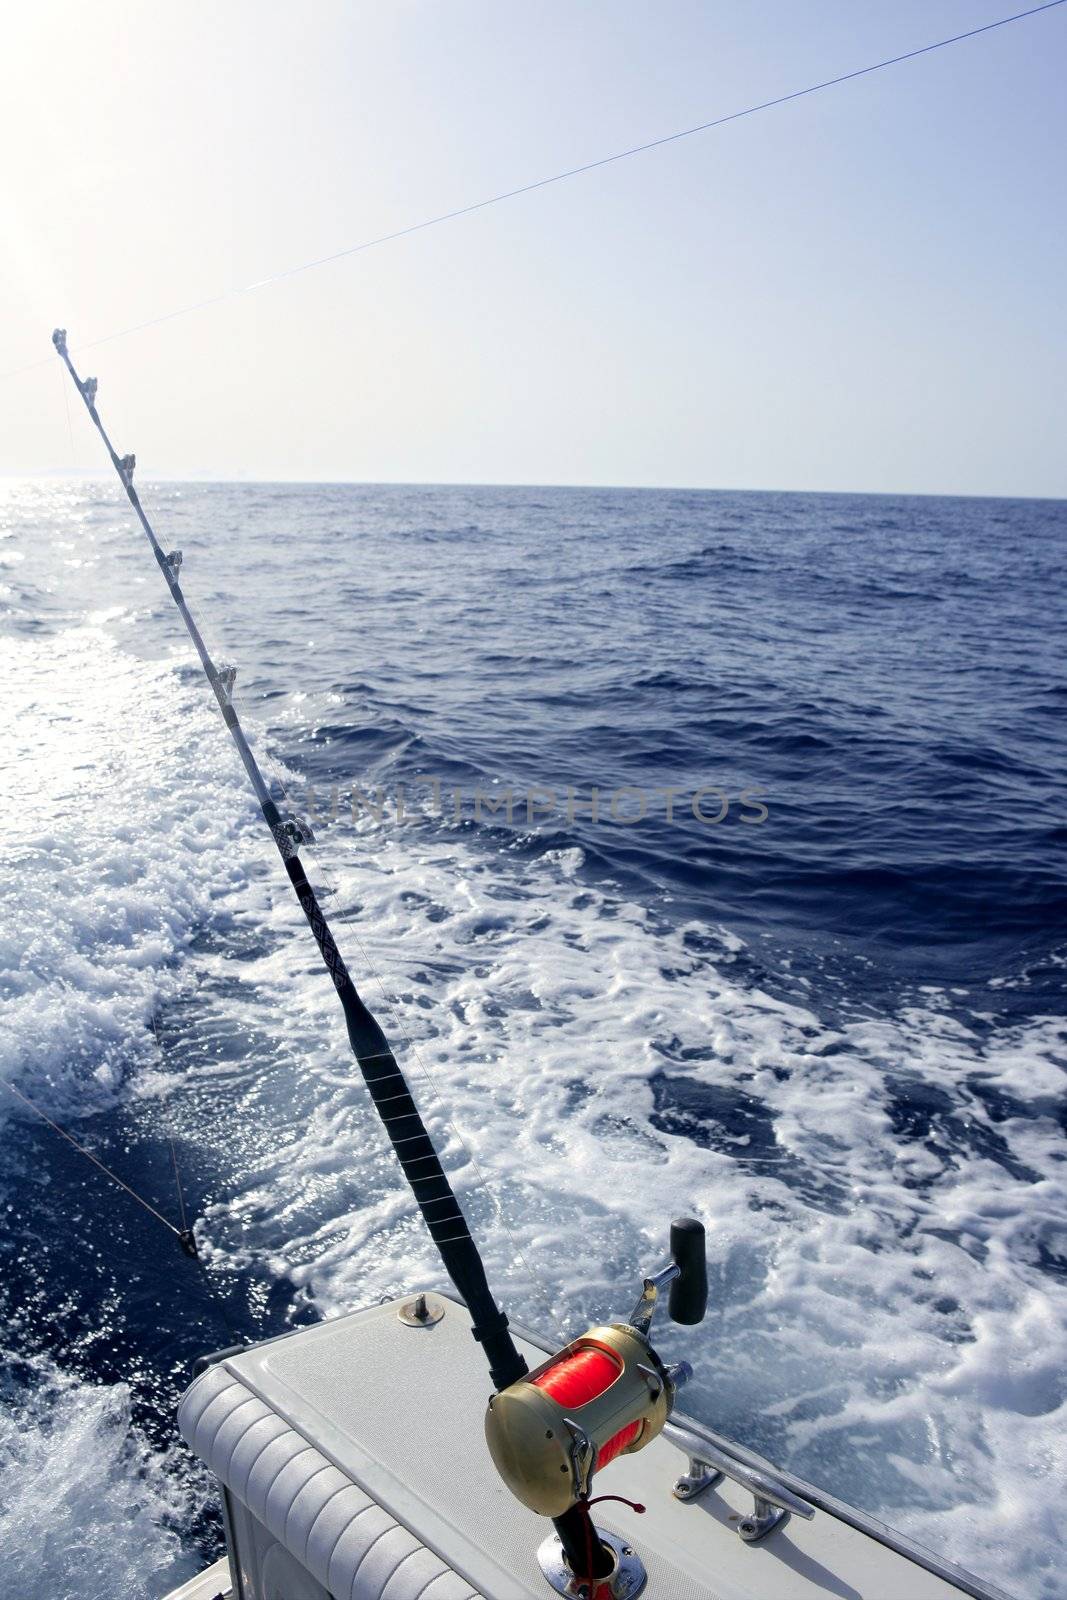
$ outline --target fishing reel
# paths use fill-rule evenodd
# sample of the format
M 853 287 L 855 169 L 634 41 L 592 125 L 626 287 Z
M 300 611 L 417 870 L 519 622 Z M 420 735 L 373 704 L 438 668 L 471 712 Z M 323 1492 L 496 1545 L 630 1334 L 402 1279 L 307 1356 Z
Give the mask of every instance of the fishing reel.
M 672 1411 L 678 1388 L 693 1374 L 688 1362 L 667 1366 L 651 1346 L 649 1332 L 661 1291 L 669 1285 L 668 1311 L 675 1323 L 698 1325 L 706 1310 L 707 1286 L 704 1226 L 694 1218 L 679 1218 L 670 1225 L 670 1263 L 643 1282 L 642 1293 L 627 1322 L 594 1326 L 536 1369 L 491 1397 L 485 1423 L 488 1448 L 499 1473 L 518 1501 L 537 1513 L 558 1520 L 588 1498 L 593 1474 L 620 1455 L 637 1452 L 658 1436 Z

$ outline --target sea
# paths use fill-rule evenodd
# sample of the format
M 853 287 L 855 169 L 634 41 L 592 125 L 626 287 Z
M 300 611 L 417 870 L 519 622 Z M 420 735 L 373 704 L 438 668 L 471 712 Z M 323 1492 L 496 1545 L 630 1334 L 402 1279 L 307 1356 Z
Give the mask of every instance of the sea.
M 237 665 L 235 701 L 271 782 L 316 836 L 303 855 L 357 982 L 398 1050 L 478 1236 L 495 1290 L 512 1319 L 560 1340 L 632 1307 L 641 1274 L 663 1262 L 671 1216 L 693 1213 L 707 1225 L 711 1300 L 700 1328 L 660 1327 L 663 1354 L 692 1361 L 687 1411 L 1026 1600 L 1065 1597 L 1062 1502 L 1067 1434 L 1067 736 L 1067 502 L 670 490 L 145 482 L 141 491 L 218 662 Z M 444 1281 L 354 1068 L 334 994 L 143 535 L 115 481 L 57 479 L 0 484 L 0 654 L 5 705 L 0 912 L 0 1555 L 11 1600 L 157 1600 L 222 1550 L 213 1487 L 177 1439 L 172 1414 L 196 1356 Z M 195 1228 L 199 1261 L 177 1248 L 181 1227 Z

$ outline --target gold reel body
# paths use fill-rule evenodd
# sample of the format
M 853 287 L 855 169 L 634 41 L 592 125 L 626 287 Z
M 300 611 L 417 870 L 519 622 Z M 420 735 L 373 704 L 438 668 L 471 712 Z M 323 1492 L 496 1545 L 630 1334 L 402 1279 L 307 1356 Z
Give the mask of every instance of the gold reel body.
M 642 1333 L 626 1323 L 595 1326 L 532 1372 L 491 1398 L 485 1421 L 486 1440 L 495 1466 L 514 1495 L 531 1510 L 548 1517 L 560 1517 L 586 1492 L 593 1472 L 618 1455 L 640 1449 L 660 1433 L 674 1404 L 674 1387 L 668 1372 Z

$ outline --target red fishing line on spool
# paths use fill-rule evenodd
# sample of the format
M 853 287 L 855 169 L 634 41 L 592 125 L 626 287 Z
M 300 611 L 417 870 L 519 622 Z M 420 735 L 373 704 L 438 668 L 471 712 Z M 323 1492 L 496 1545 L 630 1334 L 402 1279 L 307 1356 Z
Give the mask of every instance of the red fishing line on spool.
M 565 1410 L 577 1409 L 601 1395 L 615 1380 L 623 1368 L 617 1357 L 605 1350 L 588 1346 L 570 1354 L 531 1382 L 549 1395 Z M 597 1467 L 604 1467 L 637 1438 L 643 1424 L 638 1420 L 627 1425 L 601 1445 L 597 1455 Z
M 606 1390 L 622 1371 L 622 1364 L 613 1353 L 590 1346 L 584 1346 L 558 1362 L 530 1382 L 549 1394 L 562 1408 L 579 1407 L 596 1398 Z
M 643 1424 L 640 1420 L 627 1425 L 605 1442 L 598 1451 L 597 1460 L 598 1469 L 604 1467 L 619 1454 L 623 1452 L 641 1433 Z

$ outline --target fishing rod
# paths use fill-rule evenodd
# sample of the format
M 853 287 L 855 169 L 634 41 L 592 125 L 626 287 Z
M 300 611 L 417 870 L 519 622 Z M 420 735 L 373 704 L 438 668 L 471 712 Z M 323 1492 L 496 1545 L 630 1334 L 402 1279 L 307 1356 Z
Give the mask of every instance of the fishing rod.
M 312 838 L 305 824 L 280 812 L 247 740 L 232 699 L 236 668 L 215 664 L 184 598 L 179 579 L 181 551 L 164 552 L 134 487 L 135 455 L 117 455 L 96 408 L 97 379 L 79 377 L 68 352 L 65 329 L 56 329 L 51 338 L 105 446 L 190 637 L 234 743 L 340 1001 L 351 1046 L 370 1095 L 448 1275 L 470 1312 L 474 1337 L 484 1348 L 495 1389 L 504 1390 L 529 1370 L 508 1329 L 508 1319 L 494 1299 L 476 1243 L 404 1076 L 377 1021 L 360 997 L 299 857 L 299 849 Z
M 134 488 L 135 456 L 117 455 L 96 408 L 97 379 L 80 377 L 71 361 L 64 329 L 55 329 L 52 340 L 104 444 L 188 632 L 340 1000 L 352 1049 L 376 1110 L 450 1278 L 470 1313 L 472 1333 L 486 1354 L 495 1391 L 484 1420 L 489 1454 L 508 1489 L 529 1509 L 552 1520 L 556 1533 L 537 1552 L 543 1571 L 557 1592 L 587 1600 L 628 1600 L 637 1593 L 639 1561 L 630 1545 L 593 1525 L 590 1508 L 606 1496 L 590 1498 L 593 1473 L 617 1457 L 642 1449 L 660 1434 L 673 1409 L 678 1389 L 693 1375 L 689 1363 L 666 1364 L 651 1345 L 650 1328 L 661 1292 L 669 1287 L 669 1313 L 674 1321 L 692 1325 L 703 1319 L 707 1298 L 704 1227 L 694 1218 L 676 1219 L 671 1227 L 671 1260 L 643 1283 L 638 1303 L 625 1321 L 594 1325 L 531 1372 L 489 1287 L 480 1253 L 402 1072 L 380 1026 L 359 995 L 299 857 L 300 846 L 311 841 L 310 830 L 295 817 L 282 815 L 251 749 L 232 701 L 236 668 L 214 662 L 186 602 L 179 580 L 181 551 L 164 552 Z M 423 1295 L 401 1314 L 415 1323 L 434 1320 Z M 197 1253 L 188 1229 L 178 1237 L 187 1254 Z

